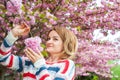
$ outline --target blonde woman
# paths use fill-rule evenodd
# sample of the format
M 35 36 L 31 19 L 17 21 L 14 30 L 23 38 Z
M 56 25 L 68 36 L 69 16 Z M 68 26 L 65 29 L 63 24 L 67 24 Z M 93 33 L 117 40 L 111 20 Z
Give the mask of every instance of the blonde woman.
M 11 50 L 12 46 L 14 43 L 18 38 L 18 36 L 20 36 L 28 34 L 30 32 L 30 28 L 25 23 L 22 25 L 18 25 L 9 32 L 9 33 L 4 40 L 1 46 L 0 51 L 0 61 L 2 64 L 3 65 L 14 70 L 16 70 L 19 72 L 23 72 L 23 80 L 74 80 L 75 72 L 75 65 L 73 61 L 72 62 L 72 57 L 74 56 L 77 49 L 77 39 L 75 35 L 69 30 L 63 27 L 55 27 L 51 30 L 50 31 L 48 35 L 48 39 L 46 42 L 46 50 L 49 54 L 49 57 L 46 59 L 44 58 L 40 52 L 39 50 L 37 55 L 32 49 L 28 48 L 24 50 L 25 52 L 25 53 L 30 60 L 30 61 L 22 59 L 22 57 L 16 56 L 12 54 L 11 55 Z

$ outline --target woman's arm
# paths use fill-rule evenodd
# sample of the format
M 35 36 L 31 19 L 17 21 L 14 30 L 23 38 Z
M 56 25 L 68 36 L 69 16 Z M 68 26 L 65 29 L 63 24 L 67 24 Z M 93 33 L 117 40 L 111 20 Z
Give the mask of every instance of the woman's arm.
M 14 37 L 11 31 L 9 32 L 8 33 L 8 34 L 5 39 L 4 39 L 2 44 L 0 48 L 0 60 L 1 64 L 7 67 L 18 71 L 19 72 L 21 72 L 23 68 L 22 63 L 22 59 L 18 56 L 16 56 L 12 54 L 11 53 L 12 46 L 14 43 L 18 38 L 19 37 Z
M 18 38 L 18 36 L 23 35 L 24 35 L 30 31 L 31 30 L 27 27 L 26 26 L 25 28 L 26 24 L 21 24 L 23 25 L 18 25 L 9 32 L 8 33 L 8 34 L 3 41 L 3 42 L 0 47 L 0 60 L 1 64 L 7 67 L 18 71 L 19 72 L 21 72 L 23 69 L 23 63 L 21 57 L 13 55 L 12 53 L 11 55 L 11 50 L 14 43 Z M 18 32 L 19 30 L 19 34 Z

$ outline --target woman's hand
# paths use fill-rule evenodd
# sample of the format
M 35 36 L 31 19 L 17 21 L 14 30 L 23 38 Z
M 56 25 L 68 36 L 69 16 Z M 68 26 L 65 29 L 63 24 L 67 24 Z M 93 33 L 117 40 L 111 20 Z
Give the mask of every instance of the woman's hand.
M 43 58 L 43 56 L 39 50 L 38 49 L 38 53 L 34 52 L 32 49 L 28 48 L 27 48 L 24 50 L 27 57 L 34 63 L 38 60 L 42 58 Z
M 25 22 L 20 25 L 14 25 L 16 26 L 12 29 L 12 33 L 15 37 L 27 35 L 30 31 L 30 28 Z

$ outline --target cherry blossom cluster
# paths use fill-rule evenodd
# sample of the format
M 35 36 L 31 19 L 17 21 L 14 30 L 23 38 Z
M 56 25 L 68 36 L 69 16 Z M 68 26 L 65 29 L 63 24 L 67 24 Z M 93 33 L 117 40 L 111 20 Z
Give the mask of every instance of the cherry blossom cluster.
M 25 42 L 24 42 L 26 46 L 26 47 L 30 48 L 36 52 L 37 53 L 40 51 L 44 50 L 43 49 L 41 46 L 41 38 L 37 36 L 35 37 L 33 37 L 25 39 Z

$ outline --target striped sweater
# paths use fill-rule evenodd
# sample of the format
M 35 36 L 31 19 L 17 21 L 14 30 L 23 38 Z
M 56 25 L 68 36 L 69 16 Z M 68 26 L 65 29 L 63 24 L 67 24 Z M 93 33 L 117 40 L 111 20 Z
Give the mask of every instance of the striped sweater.
M 9 33 L 3 41 L 2 45 L 1 43 L 0 52 L 0 63 L 5 66 L 9 68 L 17 71 L 23 74 L 23 80 L 74 80 L 75 69 L 75 65 L 73 61 L 71 60 L 65 59 L 67 60 L 62 60 L 57 62 L 51 63 L 45 61 L 45 59 L 40 59 L 34 63 L 33 63 L 28 59 L 24 57 L 17 56 L 12 54 L 11 53 L 12 46 L 14 43 L 18 38 L 15 38 L 10 31 Z

